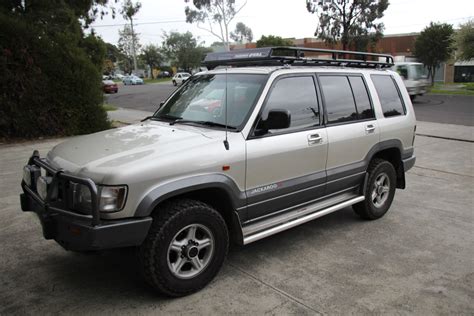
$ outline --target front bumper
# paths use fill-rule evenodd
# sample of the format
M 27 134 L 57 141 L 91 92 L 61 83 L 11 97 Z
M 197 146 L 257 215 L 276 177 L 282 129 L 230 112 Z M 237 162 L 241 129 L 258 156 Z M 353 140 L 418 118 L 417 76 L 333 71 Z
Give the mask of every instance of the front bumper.
M 146 237 L 152 221 L 151 217 L 138 218 L 114 220 L 105 220 L 100 218 L 100 214 L 98 210 L 97 190 L 94 183 L 89 179 L 79 178 L 51 168 L 46 162 L 34 154 L 29 163 L 45 169 L 55 179 L 54 183 L 58 183 L 65 180 L 73 180 L 76 182 L 87 184 L 90 188 L 93 199 L 97 203 L 92 205 L 92 215 L 82 214 L 66 209 L 60 201 L 49 200 L 48 197 L 43 201 L 35 191 L 22 182 L 22 188 L 24 193 L 20 195 L 21 207 L 24 212 L 33 212 L 37 214 L 40 220 L 43 230 L 44 239 L 53 239 L 66 249 L 78 251 L 97 250 L 140 245 Z

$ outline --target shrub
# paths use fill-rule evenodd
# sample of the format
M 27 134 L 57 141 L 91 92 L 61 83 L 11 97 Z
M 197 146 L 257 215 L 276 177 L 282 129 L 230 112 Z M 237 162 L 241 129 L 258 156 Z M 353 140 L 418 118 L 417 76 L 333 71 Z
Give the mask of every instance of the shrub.
M 55 16 L 51 14 L 53 20 L 41 25 L 37 19 L 7 11 L 0 11 L 0 60 L 0 105 L 0 138 L 30 138 L 44 136 L 68 135 L 89 133 L 109 128 L 110 124 L 107 120 L 107 114 L 101 106 L 103 99 L 101 88 L 101 75 L 97 63 L 103 64 L 97 58 L 102 50 L 98 47 L 94 62 L 90 55 L 94 41 L 84 37 L 77 18 L 71 10 L 62 10 L 60 15 Z M 98 39 L 95 45 L 99 45 Z

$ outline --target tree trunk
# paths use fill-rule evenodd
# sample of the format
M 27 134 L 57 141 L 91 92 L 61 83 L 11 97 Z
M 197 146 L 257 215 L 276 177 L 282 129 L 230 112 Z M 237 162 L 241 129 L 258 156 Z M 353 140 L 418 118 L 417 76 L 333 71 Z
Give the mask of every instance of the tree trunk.
M 150 69 L 150 76 L 152 80 L 154 79 L 153 72 L 153 65 L 151 64 L 149 65 Z
M 431 70 L 431 86 L 434 86 L 434 79 L 436 71 L 435 67 L 432 67 Z

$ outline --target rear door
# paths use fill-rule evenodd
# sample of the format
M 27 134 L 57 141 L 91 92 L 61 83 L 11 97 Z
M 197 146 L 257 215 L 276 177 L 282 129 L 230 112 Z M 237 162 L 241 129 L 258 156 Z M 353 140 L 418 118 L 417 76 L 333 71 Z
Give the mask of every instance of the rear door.
M 328 157 L 326 166 L 327 176 L 327 195 L 353 189 L 362 183 L 367 167 L 367 158 L 369 151 L 379 143 L 379 128 L 363 75 L 351 75 L 327 74 L 318 76 L 321 87 L 325 109 L 325 117 L 329 144 L 328 149 Z
M 320 104 L 316 93 L 315 78 L 311 73 L 295 76 L 282 76 L 275 80 L 267 96 L 265 103 L 247 142 L 247 158 L 246 189 L 248 204 L 248 219 L 257 218 L 275 212 L 284 210 L 295 205 L 319 198 L 324 194 L 326 175 L 325 170 L 327 150 L 327 140 L 326 129 L 321 125 L 322 119 Z M 284 109 L 289 111 L 291 115 L 291 124 L 289 128 L 280 130 L 271 130 L 263 135 L 259 135 L 258 121 L 265 119 L 271 109 Z

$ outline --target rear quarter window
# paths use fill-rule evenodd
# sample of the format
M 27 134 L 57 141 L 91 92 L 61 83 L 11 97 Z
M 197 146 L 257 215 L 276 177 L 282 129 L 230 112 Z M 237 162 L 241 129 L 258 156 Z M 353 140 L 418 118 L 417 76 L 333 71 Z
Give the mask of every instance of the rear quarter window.
M 394 80 L 391 76 L 387 75 L 370 75 L 376 89 L 381 105 L 383 113 L 385 117 L 389 117 L 401 115 L 405 115 L 405 109 L 399 93 L 398 89 Z

